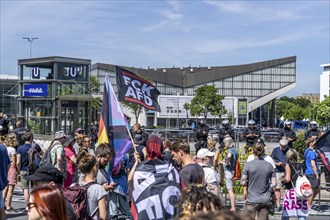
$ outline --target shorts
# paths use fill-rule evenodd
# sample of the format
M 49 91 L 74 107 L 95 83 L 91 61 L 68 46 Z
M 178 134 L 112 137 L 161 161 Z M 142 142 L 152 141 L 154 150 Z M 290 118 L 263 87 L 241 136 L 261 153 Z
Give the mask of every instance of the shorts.
M 306 175 L 307 178 L 310 182 L 313 189 L 315 189 L 319 187 L 320 183 L 320 178 L 318 179 L 317 180 L 316 175 Z
M 28 172 L 26 171 L 20 171 L 21 183 L 21 189 L 29 189 L 29 182 L 26 178 L 27 175 L 28 177 Z
M 233 178 L 234 174 L 235 171 L 224 170 L 225 177 L 226 183 L 226 188 L 229 189 L 233 189 L 234 187 L 234 182 L 232 178 Z
M 283 173 L 285 172 L 277 172 L 276 175 L 276 179 L 277 183 L 275 189 L 281 189 L 282 187 L 282 179 L 283 179 L 285 174 Z
M 2 190 L 0 190 L 0 209 L 4 209 L 4 202 L 2 192 Z
M 17 169 L 13 166 L 11 166 L 8 172 L 8 176 L 7 178 L 9 183 L 7 184 L 10 185 L 16 185 L 17 183 Z
M 243 209 L 243 213 L 244 215 L 253 217 L 253 220 L 257 213 L 258 216 L 258 219 L 268 219 L 268 215 L 269 215 L 272 204 L 271 202 L 257 203 L 251 203 L 247 201 L 246 201 L 244 206 Z

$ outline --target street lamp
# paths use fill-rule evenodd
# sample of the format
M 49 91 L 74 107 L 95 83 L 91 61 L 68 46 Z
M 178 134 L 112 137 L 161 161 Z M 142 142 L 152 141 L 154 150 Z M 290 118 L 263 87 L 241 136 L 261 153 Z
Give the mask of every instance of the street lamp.
M 29 41 L 30 43 L 30 59 L 32 56 L 32 42 L 37 39 L 39 38 L 37 37 L 23 37 L 23 39 L 25 39 Z

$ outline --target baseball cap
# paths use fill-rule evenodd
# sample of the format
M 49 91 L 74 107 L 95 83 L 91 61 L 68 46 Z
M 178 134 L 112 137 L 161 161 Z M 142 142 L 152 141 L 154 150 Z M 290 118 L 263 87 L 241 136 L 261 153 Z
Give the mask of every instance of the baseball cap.
M 200 158 L 210 157 L 214 156 L 215 153 L 208 150 L 209 149 L 203 148 L 199 150 L 197 154 L 197 158 L 201 159 Z
M 57 184 L 62 184 L 63 182 L 63 176 L 61 172 L 56 168 L 52 166 L 48 165 L 44 166 L 39 167 L 33 175 L 26 176 L 26 179 L 29 181 L 37 181 L 50 182 L 52 181 L 56 183 Z
M 142 135 L 138 134 L 136 134 L 134 138 L 134 143 L 137 144 L 143 144 L 144 141 Z
M 64 137 L 65 139 L 66 136 L 64 132 L 65 131 L 58 131 L 54 133 L 56 134 L 55 135 L 54 139 L 59 139 Z
M 77 128 L 75 132 L 76 133 L 84 133 L 84 129 L 80 128 Z

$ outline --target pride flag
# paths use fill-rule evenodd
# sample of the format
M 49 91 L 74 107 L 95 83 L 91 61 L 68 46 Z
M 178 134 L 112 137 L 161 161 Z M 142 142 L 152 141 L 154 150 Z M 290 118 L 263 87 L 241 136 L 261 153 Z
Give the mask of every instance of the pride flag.
M 124 154 L 133 146 L 129 134 L 128 125 L 119 103 L 116 97 L 112 87 L 108 76 L 105 76 L 104 89 L 102 105 L 102 111 L 100 119 L 99 128 L 98 140 L 98 144 L 105 143 L 110 143 L 114 148 L 116 155 L 113 166 L 116 167 L 121 160 Z

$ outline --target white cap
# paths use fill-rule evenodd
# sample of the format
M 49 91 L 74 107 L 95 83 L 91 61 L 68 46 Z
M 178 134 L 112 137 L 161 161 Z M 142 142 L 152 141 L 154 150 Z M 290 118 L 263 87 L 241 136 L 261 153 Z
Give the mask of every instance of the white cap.
M 202 159 L 200 158 L 204 158 L 209 156 L 210 157 L 214 156 L 215 153 L 210 151 L 206 148 L 203 148 L 199 150 L 197 154 L 197 158 Z

